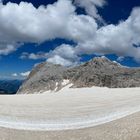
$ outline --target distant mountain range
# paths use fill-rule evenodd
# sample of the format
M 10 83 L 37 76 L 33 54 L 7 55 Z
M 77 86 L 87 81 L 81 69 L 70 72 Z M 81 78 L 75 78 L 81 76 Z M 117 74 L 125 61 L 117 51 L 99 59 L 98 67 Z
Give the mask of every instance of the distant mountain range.
M 0 80 L 0 94 L 15 94 L 16 93 L 23 82 L 23 80 Z
M 140 87 L 140 68 L 131 68 L 125 67 L 116 62 L 111 62 L 108 58 L 104 57 L 97 57 L 85 63 L 75 67 L 70 68 L 64 67 L 60 65 L 56 65 L 45 62 L 38 65 L 34 68 L 27 79 L 22 85 L 18 91 L 18 94 L 24 94 L 37 93 L 47 91 L 57 91 L 61 89 L 67 85 L 68 84 L 72 84 L 71 88 L 91 87 L 94 86 L 104 87 L 115 88 L 139 87 Z

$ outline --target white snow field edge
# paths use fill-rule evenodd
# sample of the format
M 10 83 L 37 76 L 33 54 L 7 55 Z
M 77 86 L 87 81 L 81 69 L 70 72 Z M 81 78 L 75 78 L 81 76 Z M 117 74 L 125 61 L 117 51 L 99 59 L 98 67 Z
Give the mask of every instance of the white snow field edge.
M 13 129 L 24 130 L 45 131 L 49 131 L 66 130 L 72 130 L 85 128 L 92 127 L 103 124 L 119 119 L 120 119 L 129 115 L 139 112 L 140 111 L 139 109 L 137 110 L 121 112 L 115 112 L 114 114 L 110 114 L 101 118 L 93 119 L 95 120 L 89 119 L 85 120 L 79 119 L 80 121 L 75 122 L 75 120 L 72 120 L 68 122 L 63 122 L 65 121 L 50 123 L 52 122 L 43 122 L 41 121 L 37 123 L 38 122 L 31 122 L 18 121 L 18 120 L 14 122 L 14 121 L 7 120 L 7 121 L 3 119 L 1 120 L 0 121 L 0 127 L 8 128 Z
M 99 125 L 115 120 L 119 119 L 140 111 L 140 88 L 113 89 L 95 87 L 89 88 L 71 89 L 67 86 L 57 93 L 53 92 L 46 92 L 43 94 L 21 95 L 4 96 L 0 96 L 0 127 L 11 128 L 11 129 L 30 130 L 44 131 L 63 130 L 70 130 L 91 127 Z

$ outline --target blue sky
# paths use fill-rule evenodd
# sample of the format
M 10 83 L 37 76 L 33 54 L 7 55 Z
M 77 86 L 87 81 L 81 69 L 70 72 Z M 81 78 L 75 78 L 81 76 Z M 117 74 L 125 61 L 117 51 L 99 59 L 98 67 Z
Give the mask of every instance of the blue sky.
M 32 69 L 34 65 L 43 61 L 49 60 L 51 62 L 69 65 L 74 65 L 88 60 L 96 56 L 104 55 L 113 61 L 117 61 L 123 65 L 131 67 L 140 67 L 140 53 L 137 54 L 138 50 L 132 48 L 139 48 L 140 40 L 138 34 L 140 37 L 140 32 L 135 32 L 128 38 L 135 38 L 131 46 L 132 47 L 125 48 L 125 46 L 122 46 L 122 54 L 121 51 L 121 46 L 119 46 L 119 43 L 113 44 L 111 41 L 111 45 L 107 47 L 97 43 L 94 44 L 94 36 L 92 40 L 94 48 L 90 48 L 84 46 L 80 46 L 83 41 L 80 37 L 75 39 L 72 35 L 66 34 L 64 32 L 65 28 L 58 30 L 57 28 L 53 36 L 49 34 L 44 31 L 45 33 L 40 35 L 40 32 L 35 33 L 41 38 L 37 38 L 36 36 L 31 37 L 32 33 L 28 34 L 19 34 L 22 32 L 16 32 L 21 28 L 16 28 L 16 23 L 19 24 L 21 19 L 22 23 L 26 25 L 25 28 L 30 23 L 32 31 L 32 23 L 37 21 L 42 22 L 43 18 L 35 19 L 32 16 L 33 21 L 27 21 L 30 17 L 30 16 L 24 21 L 24 17 L 28 14 L 28 10 L 26 13 L 26 6 L 31 10 L 34 6 L 35 10 L 42 5 L 47 6 L 45 5 L 52 4 L 59 1 L 53 0 L 24 0 L 24 2 L 28 2 L 25 4 L 16 6 L 18 7 L 22 7 L 23 11 L 24 11 L 22 20 L 22 15 L 14 15 L 15 14 L 13 11 L 13 16 L 9 14 L 5 14 L 7 9 L 12 11 L 12 6 L 14 7 L 14 3 L 11 7 L 10 3 L 8 6 L 9 0 L 3 0 L 3 7 L 9 7 L 3 12 L 1 9 L 0 14 L 0 19 L 2 18 L 3 22 L 8 22 L 15 23 L 5 26 L 0 22 L 0 34 L 2 34 L 2 38 L 4 41 L 4 43 L 0 40 L 2 51 L 0 49 L 0 67 L 1 65 L 0 74 L 0 78 L 21 78 L 24 74 Z M 122 25 L 125 29 L 126 24 L 131 24 L 127 20 L 130 16 L 136 19 L 136 22 L 140 21 L 138 16 L 135 14 L 130 15 L 135 7 L 140 7 L 140 0 L 106 0 L 104 5 L 102 4 L 103 0 L 101 0 L 101 5 L 96 3 L 97 0 L 92 0 L 96 2 L 93 9 L 94 13 L 88 11 L 93 7 L 89 7 L 88 3 L 82 3 L 76 2 L 72 3 L 76 9 L 76 16 L 83 14 L 90 17 L 92 19 L 89 19 L 90 23 L 85 24 L 85 28 L 84 33 L 91 30 L 86 28 L 87 26 L 91 25 L 91 29 L 95 28 L 99 29 L 103 27 L 106 28 L 103 30 L 115 30 L 111 28 L 119 28 L 119 32 Z M 10 2 L 19 4 L 22 0 L 10 0 Z M 77 19 L 70 29 L 72 30 L 73 26 L 78 31 L 76 24 Z M 17 46 L 15 48 L 9 51 L 9 47 L 7 45 Z M 29 7 L 27 3 L 33 3 L 33 7 Z M 123 39 L 122 33 L 116 33 L 121 39 L 121 35 Z M 132 13 L 136 13 L 140 11 L 138 8 Z M 59 38 L 59 33 L 56 34 L 57 31 L 62 31 L 62 32 Z M 38 10 L 36 10 L 37 16 L 43 16 L 39 13 L 38 15 Z M 59 17 L 54 22 L 54 28 L 55 26 L 55 22 L 58 23 Z M 119 39 L 112 35 L 110 38 L 114 37 L 115 41 Z M 124 32 L 128 30 L 128 34 L 131 34 L 128 27 Z M 4 50 L 5 45 L 8 49 L 8 52 Z M 95 49 L 96 47 L 98 48 L 101 46 L 102 48 L 101 50 Z M 108 29 L 107 25 L 114 25 L 112 26 Z M 61 57 L 54 57 L 55 55 L 59 56 L 61 52 Z M 120 21 L 124 22 L 120 26 Z M 86 40 L 86 35 L 82 33 Z M 127 44 L 127 42 L 122 42 L 122 44 Z M 119 50 L 113 48 L 118 47 L 119 47 Z M 63 25 L 65 27 L 65 19 L 64 21 Z M 53 26 L 51 31 L 49 32 L 54 31 Z M 12 37 L 14 32 L 15 38 Z M 91 33 L 90 33 L 90 35 L 97 36 Z M 92 41 L 83 43 L 87 44 Z M 58 14 L 60 10 L 58 7 Z M 68 0 L 61 0 L 64 1 L 70 1 Z M 98 27 L 95 27 L 97 23 Z M 8 31 L 8 37 L 6 35 Z M 30 39 L 28 41 L 28 35 Z M 58 49 L 62 47 L 64 49 Z M 127 39 L 125 38 L 120 41 Z M 135 37 L 136 33 L 138 35 Z M 19 40 L 17 39 L 19 35 Z M 96 11 L 94 8 L 97 8 Z M 61 15 L 62 13 L 57 16 Z M 83 27 L 80 28 L 83 29 Z M 46 28 L 43 29 L 46 30 Z M 12 34 L 11 36 L 9 34 Z

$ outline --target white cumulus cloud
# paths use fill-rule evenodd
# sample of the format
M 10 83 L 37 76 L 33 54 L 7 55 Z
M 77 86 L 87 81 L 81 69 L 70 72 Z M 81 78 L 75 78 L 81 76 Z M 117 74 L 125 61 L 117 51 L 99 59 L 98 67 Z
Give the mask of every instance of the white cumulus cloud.
M 47 61 L 52 63 L 59 64 L 66 66 L 70 66 L 75 65 L 78 63 L 79 63 L 80 58 L 78 56 L 76 53 L 74 48 L 70 45 L 62 44 L 64 45 L 59 46 L 54 50 L 49 52 L 47 57 L 48 57 Z
M 24 72 L 20 73 L 21 76 L 26 77 L 30 74 L 30 71 L 26 71 L 28 72 Z
M 96 19 L 100 19 L 102 17 L 98 13 L 97 7 L 101 7 L 105 4 L 105 0 L 75 0 L 73 5 L 71 0 L 59 0 L 53 4 L 50 4 L 46 6 L 40 6 L 39 8 L 35 8 L 31 3 L 23 2 L 19 4 L 12 3 L 10 2 L 4 5 L 0 2 L 0 55 L 6 55 L 18 49 L 20 43 L 41 43 L 45 41 L 52 40 L 58 38 L 73 41 L 76 45 L 72 46 L 68 44 L 64 44 L 58 47 L 54 50 L 48 53 L 42 52 L 36 53 L 38 54 L 32 53 L 30 54 L 26 52 L 22 54 L 21 58 L 38 59 L 46 59 L 50 62 L 59 63 L 65 65 L 70 65 L 78 63 L 80 59 L 80 55 L 87 54 L 99 54 L 103 55 L 108 54 L 115 54 L 119 56 L 124 57 L 129 56 L 140 62 L 140 14 L 140 7 L 134 8 L 127 20 L 121 22 L 116 25 L 111 24 L 100 27 Z M 76 5 L 86 9 L 87 15 L 77 15 L 75 11 Z
M 63 44 L 59 46 L 55 49 L 54 50 L 47 53 L 43 52 L 33 53 L 26 53 L 28 52 L 21 53 L 23 54 L 19 57 L 22 59 L 30 59 L 34 60 L 41 59 L 47 59 L 47 63 L 48 62 L 56 64 L 59 64 L 67 66 L 76 65 L 78 62 L 79 64 L 80 58 L 80 56 L 79 58 L 75 51 L 75 48 L 73 46 L 65 44 Z
M 22 59 L 30 59 L 34 60 L 43 59 L 47 59 L 48 57 L 48 53 L 43 52 L 33 53 L 23 52 L 21 56 L 19 57 Z
M 74 56 L 71 57 L 75 58 L 73 62 L 77 62 L 80 60 L 75 57 L 77 56 L 79 58 L 80 55 L 87 54 L 93 54 L 102 55 L 111 54 L 115 54 L 119 57 L 118 60 L 122 60 L 123 58 L 128 56 L 133 58 L 138 62 L 140 62 L 140 17 L 139 12 L 140 14 L 140 7 L 138 7 L 133 9 L 129 17 L 124 21 L 122 21 L 117 25 L 110 24 L 110 25 L 103 26 L 100 28 L 96 30 L 96 34 L 94 31 L 94 35 L 88 36 L 85 33 L 85 37 L 81 38 L 81 40 L 79 39 L 77 44 L 75 47 L 71 46 L 69 46 L 73 51 Z M 69 51 L 63 51 L 58 53 L 57 53 L 57 57 L 59 56 L 64 59 L 70 61 L 71 59 L 64 57 L 63 54 L 65 55 L 65 53 L 64 52 L 70 53 L 71 51 L 68 50 L 66 46 L 63 47 Z M 54 54 L 54 59 L 51 58 L 53 58 L 53 57 L 48 55 L 51 59 L 51 63 L 52 62 L 56 63 L 56 55 Z M 59 48 L 59 49 L 62 47 L 57 47 L 53 52 L 57 52 L 58 49 Z M 87 26 L 90 28 L 91 28 L 91 26 Z
M 59 1 L 52 5 L 48 5 L 47 7 L 43 6 L 38 7 L 40 8 L 35 8 L 31 3 L 21 2 L 19 5 L 14 3 L 9 2 L 6 5 L 0 4 L 0 20 L 1 18 L 0 27 L 0 41 L 11 42 L 36 42 L 40 42 L 58 37 L 63 35 L 63 31 L 61 31 L 62 27 L 65 27 L 65 21 L 67 21 L 70 16 L 74 12 L 75 8 L 71 3 L 69 0 L 68 1 L 64 0 L 59 0 Z
M 131 14 L 126 21 L 123 21 L 116 25 L 111 24 L 111 25 L 104 26 L 100 28 L 96 31 L 96 34 L 92 39 L 86 40 L 83 42 L 79 42 L 76 48 L 77 53 L 80 54 L 102 54 L 100 55 L 109 54 L 115 54 L 119 56 L 129 56 L 134 58 L 135 60 L 140 61 L 140 46 L 139 48 L 140 42 L 140 19 L 140 15 L 138 14 L 140 11 L 140 7 L 138 8 L 134 8 Z
M 74 6 L 70 0 L 58 0 L 58 1 L 51 5 L 43 6 L 38 7 L 40 8 L 35 8 L 31 3 L 23 2 L 22 1 L 19 5 L 14 3 L 9 2 L 6 5 L 0 4 L 0 44 L 4 44 L 23 43 L 38 43 L 57 38 L 61 38 L 65 39 L 74 40 L 76 43 L 77 41 L 85 39 L 94 35 L 97 28 L 97 24 L 93 18 L 87 15 L 77 15 L 75 12 L 76 7 Z
M 106 3 L 106 1 L 104 0 L 74 0 L 75 4 L 80 7 L 84 8 L 87 13 L 88 14 L 93 17 L 97 19 L 102 19 L 100 15 L 98 13 L 97 7 L 103 7 Z
M 0 43 L 0 55 L 6 55 L 17 50 L 18 46 L 19 45 L 15 44 L 10 43 L 12 44 L 4 43 Z
M 13 73 L 12 75 L 13 77 L 17 77 L 19 75 L 17 73 Z

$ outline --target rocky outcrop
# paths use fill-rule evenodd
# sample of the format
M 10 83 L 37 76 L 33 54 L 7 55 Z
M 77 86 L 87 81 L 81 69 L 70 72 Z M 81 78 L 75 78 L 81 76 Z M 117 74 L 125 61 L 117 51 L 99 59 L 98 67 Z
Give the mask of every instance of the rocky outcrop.
M 60 65 L 56 65 L 45 62 L 38 65 L 34 68 L 27 79 L 24 83 L 20 88 L 18 92 L 19 94 L 24 93 L 28 94 L 31 93 L 37 93 L 46 91 L 51 90 L 57 91 L 61 89 L 68 84 L 72 83 L 72 84 L 71 88 L 75 88 L 88 87 L 96 86 L 114 88 L 138 87 L 140 87 L 140 69 L 138 68 L 128 68 L 120 65 L 120 64 L 111 61 L 105 57 L 97 57 L 81 65 L 71 68 L 67 68 Z
M 33 69 L 29 75 L 29 77 L 27 79 L 20 88 L 18 92 L 19 93 L 38 93 L 42 91 L 52 90 L 56 90 L 56 91 L 60 89 L 63 79 L 63 74 L 66 70 L 66 68 L 60 65 L 55 65 L 45 62 L 43 63 L 42 63 L 38 65 Z
M 68 73 L 70 73 L 73 71 L 75 71 L 75 73 L 72 80 L 74 84 L 73 87 L 84 87 L 99 86 L 103 87 L 116 88 L 120 87 L 121 88 L 132 87 L 136 87 L 140 86 L 140 69 L 133 69 L 122 66 L 120 64 L 113 62 L 106 58 L 105 57 L 101 58 L 98 57 L 82 65 L 72 69 L 68 70 Z

